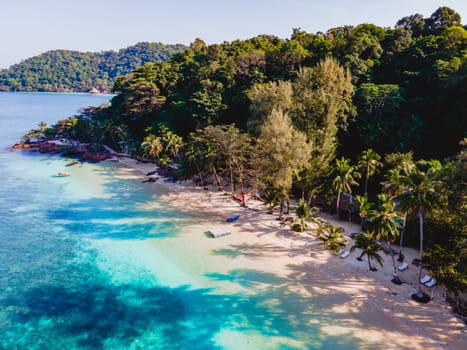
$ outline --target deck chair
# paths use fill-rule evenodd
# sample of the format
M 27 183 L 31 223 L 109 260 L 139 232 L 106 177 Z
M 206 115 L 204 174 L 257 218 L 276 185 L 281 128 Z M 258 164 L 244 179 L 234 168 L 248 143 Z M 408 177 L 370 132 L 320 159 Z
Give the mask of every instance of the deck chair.
M 434 279 L 430 279 L 432 280 L 424 284 L 426 285 L 426 286 L 431 288 L 432 287 L 435 285 L 436 285 L 437 282 L 436 279 L 432 278 Z
M 424 284 L 428 282 L 432 279 L 429 275 L 425 275 L 420 281 L 420 283 Z
M 340 257 L 343 258 L 347 258 L 350 254 L 350 252 L 348 251 L 344 251 L 341 255 L 340 253 Z
M 404 271 L 405 270 L 409 267 L 408 263 L 404 262 L 406 263 L 401 264 L 398 268 L 400 271 Z
M 340 256 L 340 255 L 344 253 L 346 251 L 343 249 L 338 249 L 340 250 L 336 252 L 336 255 Z

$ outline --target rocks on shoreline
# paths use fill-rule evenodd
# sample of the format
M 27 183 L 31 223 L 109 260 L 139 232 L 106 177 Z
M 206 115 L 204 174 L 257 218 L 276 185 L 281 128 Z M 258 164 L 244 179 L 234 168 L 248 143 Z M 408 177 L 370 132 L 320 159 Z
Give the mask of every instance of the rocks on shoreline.
M 46 154 L 49 153 L 62 153 L 70 156 L 74 156 L 84 161 L 95 163 L 111 158 L 112 154 L 102 147 L 96 147 L 95 145 L 85 144 L 72 144 L 69 142 L 51 140 L 47 141 L 39 141 L 35 142 L 19 143 L 12 146 L 10 150 L 24 150 Z

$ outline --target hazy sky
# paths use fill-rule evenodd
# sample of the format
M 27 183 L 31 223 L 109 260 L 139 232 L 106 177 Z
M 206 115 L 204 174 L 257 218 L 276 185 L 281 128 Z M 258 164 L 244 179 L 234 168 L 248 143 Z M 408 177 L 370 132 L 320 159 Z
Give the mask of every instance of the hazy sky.
M 467 16 L 467 0 L 286 0 L 92 0 L 0 0 L 0 13 L 2 32 L 0 36 L 0 68 L 5 68 L 26 58 L 54 49 L 66 49 L 84 51 L 116 50 L 142 41 L 161 42 L 168 44 L 182 43 L 187 45 L 198 37 L 210 44 L 238 39 L 245 39 L 261 34 L 271 34 L 284 38 L 289 38 L 294 27 L 313 33 L 348 24 L 372 23 L 380 26 L 393 27 L 397 20 L 405 16 L 419 13 L 428 18 L 439 6 L 449 6 L 460 14 L 465 25 Z

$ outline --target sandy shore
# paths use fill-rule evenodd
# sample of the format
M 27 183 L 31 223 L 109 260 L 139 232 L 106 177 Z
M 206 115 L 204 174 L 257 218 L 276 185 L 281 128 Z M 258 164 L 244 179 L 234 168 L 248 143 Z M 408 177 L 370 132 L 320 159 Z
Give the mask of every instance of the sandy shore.
M 243 208 L 229 196 L 219 191 L 201 189 L 188 182 L 182 184 L 166 183 L 162 179 L 147 185 L 167 189 L 162 196 L 164 201 L 179 209 L 206 213 L 206 220 L 191 226 L 187 231 L 203 240 L 203 253 L 229 255 L 229 266 L 216 266 L 219 273 L 229 274 L 233 271 L 255 270 L 280 279 L 280 287 L 287 293 L 293 293 L 306 301 L 308 297 L 320 302 L 320 317 L 328 313 L 330 319 L 320 318 L 320 331 L 335 336 L 349 336 L 360 340 L 370 348 L 385 349 L 465 349 L 467 342 L 466 325 L 455 316 L 449 307 L 443 303 L 444 287 L 425 288 L 425 292 L 433 296 L 433 300 L 427 304 L 420 304 L 410 300 L 410 295 L 416 291 L 417 267 L 412 265 L 406 270 L 399 273 L 404 285 L 398 286 L 390 282 L 392 275 L 392 263 L 389 255 L 384 257 L 384 267 L 375 272 L 370 272 L 366 261 L 356 261 L 359 251 L 354 252 L 344 260 L 330 251 L 322 249 L 314 237 L 303 233 L 295 233 L 286 227 L 280 227 L 275 215 L 268 214 L 263 204 L 252 199 L 248 203 L 249 208 Z M 127 176 L 144 180 L 145 174 L 155 169 L 153 164 L 144 164 L 128 158 L 120 158 L 118 162 L 140 173 L 127 172 Z M 233 234 L 217 239 L 209 239 L 199 233 L 220 225 L 228 225 Z M 342 221 L 325 214 L 319 215 L 331 223 L 342 226 L 347 234 L 360 231 L 358 225 Z M 313 318 L 305 316 L 313 311 L 310 306 L 294 312 L 303 313 L 299 320 L 313 326 Z M 418 255 L 415 250 L 404 248 L 407 263 Z M 224 219 L 235 213 L 239 213 L 241 218 L 232 224 L 226 224 Z M 271 284 L 255 281 L 257 288 L 271 288 Z M 353 243 L 349 237 L 346 249 L 350 249 Z

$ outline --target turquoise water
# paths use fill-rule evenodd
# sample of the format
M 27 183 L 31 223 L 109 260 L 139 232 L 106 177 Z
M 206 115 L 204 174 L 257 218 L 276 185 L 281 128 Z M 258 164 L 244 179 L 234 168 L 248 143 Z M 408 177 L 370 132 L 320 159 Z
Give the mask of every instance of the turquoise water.
M 318 318 L 333 324 L 333 318 L 308 298 L 295 293 L 287 287 L 288 280 L 282 277 L 234 265 L 235 256 L 243 254 L 230 247 L 208 254 L 202 244 L 207 238 L 186 236 L 190 226 L 200 224 L 204 219 L 188 210 L 178 211 L 159 201 L 159 194 L 137 179 L 129 180 L 121 177 L 129 172 L 111 162 L 64 167 L 68 160 L 56 156 L 8 151 L 7 147 L 13 143 L 25 132 L 43 120 L 50 123 L 73 114 L 82 106 L 99 105 L 110 97 L 85 95 L 0 93 L 0 349 L 301 349 L 305 348 L 354 349 L 359 347 L 355 338 L 320 334 Z M 64 169 L 72 173 L 70 177 L 57 178 L 52 175 Z

